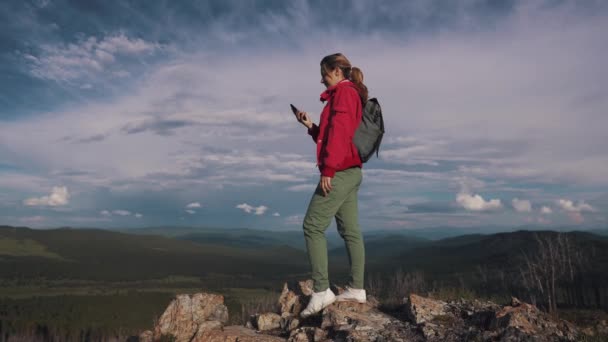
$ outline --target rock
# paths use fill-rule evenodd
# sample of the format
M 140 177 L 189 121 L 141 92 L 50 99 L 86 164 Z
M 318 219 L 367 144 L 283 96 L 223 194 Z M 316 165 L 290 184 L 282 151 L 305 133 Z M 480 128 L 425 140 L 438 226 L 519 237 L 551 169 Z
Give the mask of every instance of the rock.
M 605 320 L 600 320 L 596 325 L 596 329 L 599 335 L 607 335 L 608 337 L 608 322 Z
M 475 300 L 441 301 L 412 294 L 408 296 L 403 309 L 395 313 L 400 319 L 381 311 L 377 301 L 370 295 L 366 304 L 351 302 L 337 302 L 324 309 L 320 315 L 301 320 L 298 315 L 312 294 L 312 280 L 284 284 L 283 290 L 279 298 L 280 313 L 269 312 L 252 315 L 246 326 L 222 326 L 228 321 L 228 314 L 221 295 L 202 293 L 191 295 L 179 295 L 169 305 L 152 331 L 144 331 L 138 336 L 132 336 L 136 340 L 150 342 L 174 336 L 176 341 L 203 342 L 259 342 L 361 341 L 400 341 L 404 342 L 417 341 L 441 342 L 472 341 L 577 341 L 583 336 L 572 323 L 554 318 L 531 305 L 513 297 L 510 304 L 504 307 L 491 302 Z M 584 332 L 601 340 L 608 329 L 606 321 L 599 321 Z M 342 290 L 335 286 L 336 294 Z
M 305 281 L 300 281 L 296 283 L 285 283 L 281 294 L 278 301 L 280 308 L 280 314 L 287 313 L 297 317 L 308 303 L 309 298 L 312 294 L 313 280 L 307 280 Z
M 416 341 L 420 340 L 416 332 L 416 328 L 408 323 L 400 321 L 393 317 L 383 313 L 373 306 L 368 304 L 362 304 L 354 302 L 336 302 L 324 310 L 321 326 L 322 329 L 328 331 L 328 335 L 335 336 L 335 340 L 354 341 Z
M 431 321 L 437 316 L 448 314 L 447 307 L 447 303 L 441 301 L 423 297 L 414 294 L 410 294 L 409 299 L 406 306 L 407 314 L 414 323 L 419 324 Z
M 224 297 L 220 295 L 204 293 L 197 293 L 192 295 L 186 294 L 178 295 L 169 305 L 160 318 L 154 329 L 154 340 L 160 339 L 164 335 L 170 335 L 174 336 L 176 342 L 186 341 L 190 341 L 195 335 L 203 333 L 205 329 L 216 329 L 220 327 L 228 321 L 228 312 L 227 308 L 224 304 Z M 205 323 L 209 321 L 217 321 L 217 323 Z
M 261 334 L 255 331 L 242 326 L 227 326 L 220 329 L 209 330 L 196 337 L 198 338 L 191 341 L 193 342 L 285 342 L 287 339 L 276 336 Z
M 263 331 L 277 329 L 281 327 L 280 323 L 282 318 L 281 316 L 275 313 L 265 313 L 261 314 L 258 314 L 255 319 L 255 326 L 258 330 Z
M 283 313 L 281 317 L 280 324 L 281 330 L 285 332 L 289 332 L 295 329 L 300 325 L 300 321 L 298 317 L 296 317 L 291 314 L 287 313 Z
M 367 299 L 366 297 L 367 302 L 366 304 L 368 305 L 376 308 L 379 307 L 380 303 L 379 302 L 375 297 L 371 295 L 367 295 Z
M 315 327 L 303 327 L 292 331 L 287 341 L 290 342 L 310 342 L 333 341 L 327 337 L 327 332 L 322 329 Z
M 475 300 L 471 301 L 459 300 L 461 301 L 448 303 L 449 311 L 465 320 L 467 325 L 472 326 L 479 330 L 488 330 L 493 321 L 495 316 L 495 312 L 501 309 L 501 306 L 491 302 Z
M 539 310 L 536 306 L 516 300 L 512 300 L 512 306 L 506 306 L 496 312 L 494 321 L 492 323 L 490 329 L 495 330 L 500 339 L 506 341 L 513 341 L 525 339 L 533 339 L 537 341 L 577 341 L 581 332 L 571 323 L 564 320 L 558 320 L 554 319 L 547 314 Z
M 471 302 L 463 300 L 449 303 L 442 301 L 411 294 L 406 301 L 406 313 L 412 322 L 416 324 L 427 341 L 453 341 L 470 340 L 475 336 L 480 336 L 481 332 L 490 325 L 494 318 L 495 311 L 501 307 L 493 303 L 486 303 L 478 301 Z
M 200 324 L 191 342 L 201 342 L 206 341 L 206 334 L 211 331 L 216 330 L 220 330 L 223 326 L 221 322 L 217 321 L 207 321 Z
M 515 297 L 511 297 L 511 306 L 516 307 L 520 305 L 521 305 L 521 301 L 517 298 Z
M 138 341 L 141 342 L 153 342 L 154 340 L 154 333 L 150 330 L 146 330 L 139 335 L 139 337 Z

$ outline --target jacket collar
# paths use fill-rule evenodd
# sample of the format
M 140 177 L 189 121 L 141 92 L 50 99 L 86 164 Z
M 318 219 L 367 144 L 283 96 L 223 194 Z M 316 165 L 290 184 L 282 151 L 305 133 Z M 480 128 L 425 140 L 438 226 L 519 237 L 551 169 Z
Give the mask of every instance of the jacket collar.
M 331 97 L 335 91 L 338 86 L 347 85 L 352 84 L 351 80 L 345 79 L 332 86 L 327 88 L 326 90 L 321 93 L 320 98 L 320 102 L 324 102 L 331 98 Z

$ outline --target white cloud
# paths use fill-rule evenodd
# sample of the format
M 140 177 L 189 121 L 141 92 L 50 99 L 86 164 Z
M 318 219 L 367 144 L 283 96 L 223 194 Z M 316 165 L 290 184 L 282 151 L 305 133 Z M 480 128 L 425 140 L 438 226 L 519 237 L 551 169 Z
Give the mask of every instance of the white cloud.
M 189 210 L 184 210 L 188 213 L 191 214 L 195 214 L 196 212 L 196 211 L 188 209 Z
M 238 205 L 235 207 L 241 209 L 247 213 L 251 213 L 251 212 L 254 208 L 254 207 L 249 205 L 245 203 L 243 203 Z
M 301 225 L 303 222 L 303 215 L 292 215 L 285 218 L 285 223 L 289 225 Z
M 268 208 L 268 207 L 261 205 L 263 206 L 260 206 L 256 208 L 255 209 L 255 215 L 263 215 L 266 211 Z
M 121 53 L 137 55 L 138 54 L 152 52 L 160 47 L 158 44 L 150 43 L 138 38 L 129 38 L 123 32 L 111 36 L 107 36 L 97 44 L 98 45 L 92 48 L 96 48 L 96 52 L 101 51 L 107 53 Z
M 20 221 L 28 223 L 36 223 L 41 222 L 46 220 L 46 218 L 42 216 L 37 215 L 35 216 L 29 216 L 20 218 Z
M 465 193 L 459 193 L 456 198 L 456 201 L 464 208 L 468 210 L 475 211 L 484 211 L 497 209 L 502 207 L 500 199 L 494 199 L 486 201 L 479 195 L 473 195 Z
M 94 36 L 82 39 L 75 43 L 68 43 L 57 45 L 44 44 L 40 46 L 40 52 L 37 56 L 27 53 L 19 53 L 22 57 L 30 63 L 30 72 L 34 77 L 62 82 L 67 82 L 87 77 L 92 79 L 116 62 L 116 58 L 120 55 L 140 55 L 150 53 L 162 47 L 158 44 L 147 42 L 139 38 L 131 38 L 121 32 L 109 35 L 99 39 Z
M 246 203 L 243 203 L 238 205 L 235 207 L 241 209 L 247 213 L 252 213 L 256 215 L 262 215 L 267 211 L 268 207 L 264 205 L 261 205 L 257 207 L 252 206 Z
M 275 214 L 274 212 L 272 216 L 278 217 L 281 215 L 277 212 L 275 212 Z
M 582 212 L 586 211 L 591 212 L 597 211 L 592 206 L 588 204 L 583 201 L 579 201 L 578 205 L 575 205 L 573 201 L 565 199 L 559 199 L 557 202 L 558 206 L 564 210 L 570 212 Z
M 309 184 L 300 184 L 288 187 L 287 188 L 286 190 L 288 191 L 299 192 L 310 192 L 314 191 L 316 184 L 311 184 L 313 183 Z
M 572 222 L 579 224 L 583 223 L 585 219 L 582 213 L 585 212 L 595 212 L 596 210 L 595 208 L 581 200 L 576 206 L 573 201 L 565 199 L 560 199 L 556 201 L 558 206 L 564 211 L 565 211 Z
M 540 210 L 542 214 L 551 214 L 553 212 L 551 208 L 547 206 L 542 206 L 541 210 Z
M 50 195 L 37 198 L 30 198 L 25 200 L 24 204 L 28 206 L 60 206 L 67 205 L 69 201 L 70 196 L 67 187 L 53 187 Z
M 133 213 L 127 210 L 119 209 L 115 210 L 111 210 L 113 211 L 105 210 L 100 211 L 101 216 L 109 217 L 113 215 L 124 216 L 128 216 L 132 215 L 136 218 L 142 218 L 144 215 L 140 213 Z
M 201 206 L 202 205 L 198 202 L 194 202 L 189 204 L 185 207 L 188 208 L 200 208 Z
M 532 210 L 531 202 L 528 200 L 521 200 L 517 198 L 513 198 L 512 201 L 513 208 L 518 212 L 531 212 Z

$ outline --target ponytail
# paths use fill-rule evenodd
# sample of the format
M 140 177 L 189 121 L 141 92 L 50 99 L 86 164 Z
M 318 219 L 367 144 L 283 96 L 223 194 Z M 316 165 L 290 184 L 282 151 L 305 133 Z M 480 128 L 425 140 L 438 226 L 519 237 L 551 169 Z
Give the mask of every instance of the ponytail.
M 368 90 L 364 83 L 363 82 L 363 74 L 361 70 L 357 67 L 352 67 L 349 80 L 354 83 L 357 88 L 360 97 L 363 104 L 367 103 L 368 97 Z

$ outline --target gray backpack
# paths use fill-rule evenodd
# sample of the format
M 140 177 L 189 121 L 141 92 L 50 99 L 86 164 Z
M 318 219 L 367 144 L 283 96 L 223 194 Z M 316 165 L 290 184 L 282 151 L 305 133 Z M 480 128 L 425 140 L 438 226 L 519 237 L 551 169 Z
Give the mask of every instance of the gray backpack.
M 378 158 L 380 143 L 385 132 L 383 118 L 381 108 L 376 98 L 371 98 L 366 103 L 362 113 L 362 120 L 357 129 L 353 138 L 353 142 L 357 149 L 361 160 L 363 163 L 367 162 L 374 153 L 375 151 Z

